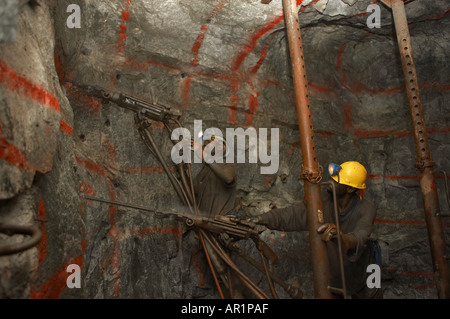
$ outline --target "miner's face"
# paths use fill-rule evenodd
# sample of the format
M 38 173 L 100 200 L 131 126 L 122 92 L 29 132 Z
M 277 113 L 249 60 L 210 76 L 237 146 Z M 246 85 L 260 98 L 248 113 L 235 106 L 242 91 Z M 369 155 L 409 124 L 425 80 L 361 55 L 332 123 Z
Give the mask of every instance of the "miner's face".
M 203 149 L 209 144 L 213 141 L 214 141 L 214 138 L 210 139 L 212 140 L 205 140 L 203 145 Z M 223 145 L 223 154 L 226 154 L 226 146 L 224 142 Z M 216 154 L 215 153 L 215 150 L 213 150 L 211 154 L 212 155 Z
M 342 197 L 343 196 L 347 193 L 351 193 L 354 192 L 354 188 L 347 185 L 342 184 L 338 183 L 333 179 L 330 179 L 330 183 L 331 181 L 334 185 L 336 189 L 336 193 L 338 197 Z M 331 195 L 333 191 L 332 185 L 328 185 L 327 188 L 327 193 L 328 191 Z

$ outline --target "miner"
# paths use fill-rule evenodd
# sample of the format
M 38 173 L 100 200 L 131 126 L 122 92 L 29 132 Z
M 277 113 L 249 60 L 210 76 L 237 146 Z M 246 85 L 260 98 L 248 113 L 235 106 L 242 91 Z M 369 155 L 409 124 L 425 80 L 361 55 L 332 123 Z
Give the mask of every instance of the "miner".
M 206 159 L 201 170 L 195 178 L 194 182 L 194 186 L 198 208 L 203 215 L 212 219 L 216 215 L 224 215 L 232 213 L 236 205 L 236 183 L 237 169 L 235 163 L 217 162 L 208 163 Z M 199 158 L 205 158 L 204 149 L 213 141 L 215 145 L 214 150 L 221 151 L 224 159 L 227 154 L 226 140 L 218 136 L 212 136 L 211 139 L 205 139 L 202 147 L 194 144 L 194 150 Z
M 383 299 L 381 288 L 369 288 L 366 281 L 368 276 L 367 267 L 376 263 L 376 250 L 369 239 L 373 229 L 373 225 L 376 214 L 376 209 L 374 205 L 358 195 L 358 190 L 364 190 L 366 186 L 367 171 L 363 165 L 353 160 L 339 165 L 331 164 L 330 168 L 331 182 L 335 184 L 339 211 L 340 234 L 337 234 L 332 191 L 332 186 L 328 184 L 323 202 L 324 223 L 318 227 L 317 232 L 322 234 L 321 239 L 325 241 L 330 266 L 331 286 L 338 288 L 342 287 L 338 249 L 337 236 L 341 237 L 342 242 L 347 293 L 354 299 Z M 302 202 L 296 205 L 281 209 L 272 210 L 256 217 L 253 221 L 265 225 L 268 229 L 283 231 L 308 231 L 306 204 Z M 333 297 L 339 298 L 341 296 L 333 293 Z
M 207 159 L 208 154 L 216 155 L 215 152 L 222 153 L 224 159 L 227 155 L 227 144 L 225 139 L 217 135 L 210 138 L 212 139 L 204 139 L 201 147 L 194 142 L 193 148 L 196 156 L 203 159 L 203 166 L 201 170 L 195 178 L 194 185 L 197 205 L 202 215 L 209 218 L 213 218 L 217 215 L 226 215 L 231 214 L 235 211 L 237 202 L 236 197 L 236 186 L 237 168 L 235 163 L 217 162 L 212 162 Z M 232 298 L 239 299 L 243 298 L 242 291 L 242 285 L 234 272 L 231 272 L 231 278 L 228 278 L 229 272 L 225 263 L 215 252 L 208 242 L 205 242 L 206 248 L 213 265 L 224 285 L 228 288 L 231 280 L 232 284 Z M 212 150 L 204 151 L 207 147 L 211 149 L 213 145 Z

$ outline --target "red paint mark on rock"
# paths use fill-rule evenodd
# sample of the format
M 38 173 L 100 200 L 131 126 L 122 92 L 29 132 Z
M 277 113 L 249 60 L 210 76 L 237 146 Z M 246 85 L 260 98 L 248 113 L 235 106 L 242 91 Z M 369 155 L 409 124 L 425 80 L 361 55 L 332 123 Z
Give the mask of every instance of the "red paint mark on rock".
M 129 21 L 130 17 L 130 12 L 128 11 L 123 11 L 122 14 L 122 20 L 124 24 L 126 22 Z
M 259 107 L 258 102 L 258 98 L 260 94 L 260 92 L 257 92 L 256 95 L 250 94 L 249 97 L 249 108 L 247 112 L 246 111 L 247 117 L 246 126 L 248 127 L 252 126 L 253 122 L 253 116 Z
M 163 173 L 165 172 L 163 168 L 161 167 L 138 167 L 134 168 L 129 168 L 122 170 L 123 172 L 131 174 L 146 174 Z
M 152 228 L 136 229 L 132 229 L 131 231 L 132 235 L 136 236 L 137 235 L 141 236 L 155 234 L 164 235 L 168 235 L 181 236 L 183 232 L 182 228 L 180 227 L 154 227 Z
M 195 69 L 199 64 L 199 53 L 209 27 L 208 24 L 212 22 L 210 21 L 217 16 L 228 1 L 229 0 L 221 0 L 218 4 L 214 9 L 207 20 L 207 23 L 203 24 L 200 29 L 201 30 L 197 37 L 195 42 L 191 50 L 193 54 L 192 63 L 193 70 L 195 73 Z M 183 107 L 185 109 L 189 107 L 189 95 L 191 84 L 191 80 L 192 74 L 188 74 L 184 82 L 183 95 L 184 104 Z
M 368 138 L 381 137 L 391 135 L 393 134 L 393 131 L 391 130 L 380 131 L 372 130 L 361 129 L 357 129 L 352 133 L 356 136 L 362 138 Z
M 24 154 L 15 146 L 7 141 L 4 137 L 0 135 L 0 159 L 2 159 L 8 163 L 22 170 L 33 173 L 38 169 L 27 160 Z
M 282 14 L 273 18 L 265 25 L 256 31 L 251 38 L 247 45 L 244 46 L 241 51 L 233 60 L 231 67 L 232 73 L 233 74 L 232 81 L 232 92 L 231 99 L 232 105 L 230 109 L 231 110 L 230 119 L 230 125 L 236 125 L 236 114 L 239 97 L 237 93 L 242 76 L 240 69 L 244 61 L 255 49 L 257 44 L 261 37 L 262 37 L 284 20 L 284 14 Z M 257 68 L 258 70 L 258 64 L 253 68 Z
M 307 5 L 303 6 L 299 11 L 299 13 L 303 12 L 304 11 L 311 6 L 321 0 L 313 0 L 312 2 Z M 298 5 L 302 4 L 303 0 L 297 0 L 297 5 Z
M 338 51 L 337 58 L 337 60 L 336 65 L 338 74 L 340 74 L 341 73 L 342 65 L 343 54 L 345 50 L 347 43 L 344 43 L 340 48 Z
M 116 220 L 118 211 L 118 207 L 115 205 L 109 205 L 109 220 L 111 227 L 110 231 L 108 233 L 111 237 L 113 241 L 113 254 L 111 262 L 112 270 L 114 277 L 114 296 L 118 297 L 120 293 L 120 259 L 118 246 L 119 242 L 119 236 L 120 230 Z M 116 197 L 115 188 L 113 183 L 109 178 L 107 182 L 109 191 L 109 199 L 112 201 L 116 201 Z
M 107 152 L 112 159 L 115 160 L 117 156 L 117 146 L 112 143 L 111 143 L 109 139 L 106 139 L 104 143 L 104 147 L 105 147 Z
M 325 94 L 329 94 L 334 92 L 334 89 L 332 88 L 321 86 L 317 84 L 310 82 L 308 84 L 311 89 L 319 93 Z
M 345 130 L 348 131 L 353 127 L 352 116 L 352 107 L 350 103 L 349 103 L 344 106 L 343 107 L 344 114 L 345 118 L 344 125 Z
M 404 91 L 404 86 L 394 87 L 395 88 L 381 89 L 372 89 L 361 83 L 357 83 L 352 85 L 352 92 L 356 94 L 357 95 L 361 92 L 368 92 L 372 94 L 376 94 L 391 95 L 400 93 Z
M 295 150 L 296 146 L 297 148 L 300 143 L 299 141 L 292 143 L 292 148 L 290 149 L 290 153 L 293 154 Z
M 427 18 L 426 20 L 434 20 L 441 19 L 445 17 L 450 13 L 450 9 L 446 10 L 443 14 L 437 14 L 433 16 Z
M 65 121 L 63 120 L 65 119 L 61 119 L 60 126 L 60 130 L 61 130 L 70 136 L 72 136 L 73 132 L 73 128 Z
M 90 196 L 95 195 L 95 192 L 93 188 L 88 181 L 84 181 L 80 184 L 79 189 L 82 193 L 83 192 L 84 195 L 86 195 Z
M 335 134 L 331 132 L 319 131 L 315 131 L 316 134 L 321 137 L 333 137 L 334 135 Z
M 103 177 L 106 176 L 108 176 L 108 172 L 106 168 L 103 166 L 93 162 L 93 161 L 83 158 L 76 156 L 76 160 L 78 163 L 80 165 L 84 167 L 91 172 Z
M 183 108 L 186 109 L 189 107 L 189 96 L 191 84 L 191 75 L 188 75 L 184 81 L 183 94 L 183 102 L 184 100 Z
M 71 264 L 75 264 L 83 268 L 83 254 L 72 260 L 55 274 L 51 279 L 47 282 L 38 290 L 31 289 L 30 294 L 30 299 L 57 299 L 61 297 L 62 293 L 66 290 L 67 286 L 67 279 L 69 274 L 66 270 L 67 266 Z
M 426 224 L 425 221 L 414 221 L 398 220 L 380 219 L 375 219 L 374 222 L 377 223 L 397 224 L 402 225 L 424 225 Z
M 286 87 L 286 84 L 278 81 L 272 80 L 268 79 L 270 80 L 258 80 L 258 84 L 261 86 L 266 86 L 270 85 L 277 86 Z
M 11 68 L 7 64 L 0 60 L 0 82 L 4 87 L 9 89 L 18 94 L 23 95 L 30 99 L 39 103 L 54 110 L 59 113 L 60 111 L 60 106 L 56 97 L 52 94 L 48 92 L 44 89 L 33 83 L 28 79 L 18 74 Z
M 126 0 L 125 3 L 126 8 L 125 10 L 121 12 L 121 16 L 122 24 L 120 24 L 119 41 L 118 48 L 118 52 L 121 56 L 122 55 L 124 54 L 125 46 L 125 41 L 128 37 L 126 24 L 130 19 L 130 14 L 129 10 L 131 5 L 131 0 Z
M 415 286 L 414 289 L 415 290 L 422 290 L 431 288 L 435 286 L 436 286 L 436 282 L 429 282 L 431 283 L 427 283 Z
M 391 180 L 395 181 L 402 180 L 418 180 L 418 176 L 398 176 L 390 175 L 386 175 L 385 178 L 387 180 Z
M 67 93 L 70 97 L 75 99 L 79 101 L 82 106 L 87 108 L 87 110 L 93 113 L 98 113 L 102 107 L 103 106 L 99 99 L 96 98 L 85 94 L 82 92 L 73 88 L 71 83 L 67 82 L 66 81 L 65 85 Z
M 239 69 L 244 61 L 254 50 L 260 38 L 263 36 L 283 21 L 285 15 L 281 15 L 273 18 L 264 26 L 258 30 L 256 32 L 251 38 L 248 44 L 244 46 L 244 47 L 234 60 L 232 64 L 232 69 L 234 73 L 239 73 Z
M 395 137 L 395 138 L 412 136 L 415 134 L 412 132 L 397 132 L 393 130 L 373 130 L 361 129 L 357 129 L 352 133 L 356 136 L 362 138 L 367 138 L 382 137 L 391 135 Z M 450 133 L 450 127 L 446 127 L 444 128 L 427 129 L 427 133 L 430 134 L 441 134 Z
M 200 257 L 200 252 L 195 248 L 194 247 L 191 256 L 191 264 L 194 268 L 196 272 L 198 280 L 198 286 L 202 288 L 205 287 L 206 283 L 205 264 L 204 262 L 201 262 Z
M 247 117 L 246 126 L 248 127 L 252 126 L 253 122 L 253 117 L 255 113 L 259 108 L 258 99 L 260 95 L 260 91 L 256 89 L 253 83 L 254 78 L 261 67 L 264 61 L 267 56 L 267 51 L 273 38 L 273 35 L 265 45 L 263 49 L 260 53 L 260 57 L 255 66 L 251 69 L 249 74 L 248 83 L 250 87 L 253 92 L 249 96 L 249 109 L 247 112 Z
M 199 59 L 198 61 L 199 56 L 199 52 L 203 42 L 205 38 L 205 36 L 208 30 L 208 24 L 205 24 L 201 26 L 201 31 L 199 35 L 197 37 L 196 41 L 193 46 L 192 49 L 193 54 L 194 56 L 192 60 L 192 65 L 193 67 L 197 67 L 199 63 Z
M 54 54 L 54 58 L 55 68 L 59 79 L 59 83 L 61 84 L 65 82 L 66 78 L 66 73 L 62 65 L 62 63 L 60 58 L 55 49 Z
M 173 70 L 177 72 L 181 72 L 183 70 L 179 67 L 160 62 L 152 61 L 149 60 L 145 62 L 133 62 L 129 59 L 126 60 L 127 66 L 128 66 L 132 68 L 144 70 L 148 69 L 149 66 L 152 66 L 160 68 L 169 70 Z
M 47 243 L 48 237 L 46 229 L 44 222 L 45 222 L 45 205 L 43 200 L 41 196 L 39 199 L 38 210 L 39 221 L 40 221 L 39 227 L 42 232 L 42 238 L 38 245 L 37 244 L 38 256 L 38 265 L 41 266 L 47 255 Z
M 450 90 L 450 85 L 446 84 L 442 84 L 434 82 L 429 81 L 427 82 L 423 82 L 419 83 L 419 88 L 424 89 L 434 89 L 440 91 L 445 92 Z

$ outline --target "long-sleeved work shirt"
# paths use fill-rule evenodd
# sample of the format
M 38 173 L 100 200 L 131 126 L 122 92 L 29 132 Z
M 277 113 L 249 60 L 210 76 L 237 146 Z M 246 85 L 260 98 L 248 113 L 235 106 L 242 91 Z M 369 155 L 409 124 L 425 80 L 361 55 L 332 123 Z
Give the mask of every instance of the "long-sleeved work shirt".
M 357 244 L 355 249 L 348 252 L 344 257 L 344 264 L 347 290 L 348 294 L 356 293 L 366 285 L 367 271 L 367 266 L 374 262 L 373 251 L 368 243 L 368 240 L 373 230 L 373 224 L 376 214 L 376 209 L 374 205 L 368 201 L 360 198 L 355 194 L 347 208 L 339 213 L 340 229 L 342 233 L 353 235 L 356 239 Z M 263 223 L 270 229 L 289 232 L 290 231 L 308 231 L 306 204 L 302 202 L 298 204 L 290 207 L 270 211 L 261 215 Z M 330 240 L 326 244 L 330 267 L 331 283 L 332 287 L 342 288 L 337 240 Z M 327 223 L 335 224 L 333 200 L 331 194 L 325 193 L 323 199 L 324 222 Z
M 212 218 L 216 215 L 224 215 L 232 212 L 236 205 L 236 183 L 237 169 L 235 163 L 216 163 L 220 169 L 227 170 L 228 174 L 233 177 L 233 181 L 228 184 L 218 177 L 208 165 L 205 165 L 196 177 L 194 181 L 194 186 L 196 194 L 196 198 L 198 206 L 202 214 L 207 217 Z

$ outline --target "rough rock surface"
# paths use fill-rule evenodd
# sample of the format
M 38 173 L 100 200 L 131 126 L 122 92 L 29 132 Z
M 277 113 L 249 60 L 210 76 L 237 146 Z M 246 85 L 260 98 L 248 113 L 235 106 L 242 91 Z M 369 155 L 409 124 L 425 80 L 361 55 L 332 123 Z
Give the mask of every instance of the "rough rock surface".
M 180 207 L 180 203 L 160 165 L 141 141 L 131 112 L 77 92 L 71 83 L 90 84 L 165 104 L 182 111 L 182 125 L 192 131 L 194 120 L 202 120 L 204 128 L 280 128 L 280 167 L 275 175 L 260 175 L 260 164 L 238 164 L 238 191 L 241 214 L 252 216 L 297 202 L 303 198 L 303 185 L 300 178 L 301 154 L 294 102 L 294 95 L 281 0 L 265 5 L 258 0 L 94 1 L 61 0 L 53 1 L 19 1 L 16 14 L 9 1 L 0 10 L 0 17 L 10 14 L 0 28 L 0 222 L 40 225 L 44 236 L 38 246 L 20 254 L 0 258 L 0 298 L 219 298 L 197 239 L 174 219 L 82 200 L 79 193 L 142 205 L 159 210 Z M 415 167 L 415 149 L 401 66 L 390 11 L 380 4 L 381 29 L 368 29 L 366 9 L 374 0 L 298 1 L 311 99 L 318 159 L 321 164 L 357 160 L 367 166 L 370 175 L 365 196 L 379 208 L 374 235 L 389 243 L 389 259 L 385 257 L 382 278 L 386 298 L 436 298 L 432 266 L 421 195 Z M 406 6 L 432 155 L 438 169 L 449 169 L 449 74 L 446 69 L 450 47 L 448 5 L 446 0 L 416 0 Z M 288 282 L 298 279 L 307 299 L 313 297 L 312 277 L 308 242 L 306 233 L 285 233 L 267 230 L 262 236 L 281 258 L 275 272 Z M 155 122 L 152 129 L 157 142 L 169 160 L 172 143 L 162 126 Z M 66 266 L 76 264 L 81 267 L 82 289 L 68 289 Z M 81 10 L 81 28 L 67 28 L 69 4 L 78 4 Z M 238 263 L 268 292 L 264 278 L 246 264 Z M 441 177 L 437 182 L 442 210 L 447 209 Z M 0 234 L 0 244 L 22 239 Z M 245 249 L 257 257 L 250 243 L 242 243 Z M 290 297 L 279 288 L 281 298 Z M 201 168 L 194 165 L 194 175 Z

